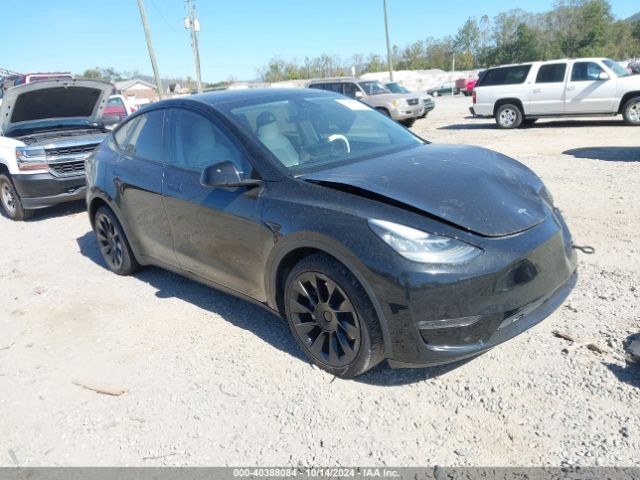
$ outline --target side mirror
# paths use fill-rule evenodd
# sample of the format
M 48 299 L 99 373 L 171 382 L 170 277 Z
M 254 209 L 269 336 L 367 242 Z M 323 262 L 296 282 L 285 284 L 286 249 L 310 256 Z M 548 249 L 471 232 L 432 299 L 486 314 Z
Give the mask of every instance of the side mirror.
M 253 186 L 261 183 L 261 181 L 256 179 L 249 179 L 243 180 L 234 163 L 230 161 L 224 161 L 206 167 L 202 172 L 200 178 L 200 183 L 202 186 L 214 188 L 228 188 L 244 186 Z
M 359 90 L 356 90 L 354 95 L 356 99 L 362 99 L 364 97 L 363 93 Z
M 605 72 L 600 72 L 598 76 L 598 79 L 602 81 L 605 81 L 610 79 L 610 76 Z

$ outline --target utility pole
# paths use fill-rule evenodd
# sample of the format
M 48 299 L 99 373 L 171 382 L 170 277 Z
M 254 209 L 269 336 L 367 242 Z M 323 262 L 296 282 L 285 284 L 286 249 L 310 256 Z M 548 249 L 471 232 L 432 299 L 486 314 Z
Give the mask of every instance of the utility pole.
M 196 80 L 197 86 L 196 86 L 198 93 L 202 92 L 200 61 L 198 41 L 198 34 L 200 30 L 200 22 L 196 16 L 195 7 L 195 0 L 185 0 L 185 4 L 187 12 L 187 16 L 184 20 L 184 28 L 191 31 L 191 38 L 196 74 Z
M 453 56 L 452 61 L 452 69 L 451 80 L 452 82 L 451 87 L 451 92 L 453 97 L 454 93 L 455 83 L 454 77 L 455 73 L 455 49 L 452 53 Z
M 384 17 L 385 27 L 386 41 L 388 61 L 388 67 L 389 71 L 390 81 L 393 82 L 393 66 L 391 52 L 388 24 L 387 13 L 387 4 L 386 0 L 383 0 Z
M 150 58 L 157 88 L 159 99 L 163 99 L 164 95 L 159 72 L 153 47 L 152 41 L 146 17 L 144 6 L 144 0 L 137 0 L 143 25 Z

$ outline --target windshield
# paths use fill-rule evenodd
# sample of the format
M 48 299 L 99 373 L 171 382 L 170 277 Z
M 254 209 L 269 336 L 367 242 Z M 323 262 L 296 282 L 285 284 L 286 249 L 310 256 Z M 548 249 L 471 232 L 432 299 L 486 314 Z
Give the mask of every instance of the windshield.
M 364 90 L 367 95 L 373 95 L 389 93 L 391 92 L 386 88 L 378 81 L 362 81 L 357 84 Z
M 403 86 L 399 84 L 394 82 L 395 83 L 390 83 L 386 84 L 386 86 L 392 93 L 403 94 L 410 93 L 408 89 L 407 89 Z
M 242 104 L 220 105 L 236 125 L 261 143 L 294 175 L 307 173 L 419 146 L 425 143 L 407 130 L 385 116 L 356 100 L 338 96 L 315 96 L 311 95 L 258 104 L 247 101 Z
M 625 77 L 630 75 L 631 74 L 620 65 L 616 62 L 610 59 L 605 59 L 601 61 L 609 68 L 619 77 Z

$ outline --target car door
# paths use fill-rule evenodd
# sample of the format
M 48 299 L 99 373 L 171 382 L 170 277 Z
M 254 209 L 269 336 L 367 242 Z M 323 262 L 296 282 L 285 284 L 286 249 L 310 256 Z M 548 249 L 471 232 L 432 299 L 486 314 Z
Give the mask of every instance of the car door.
M 612 113 L 616 92 L 616 82 L 605 72 L 604 68 L 594 61 L 574 61 L 572 67 L 571 74 L 567 84 L 565 102 L 565 113 L 569 114 L 598 113 Z M 604 78 L 600 78 L 600 74 L 605 74 Z
M 166 131 L 168 127 L 164 109 L 158 109 L 138 116 L 126 123 L 114 133 L 114 139 L 118 147 L 119 155 L 112 165 L 111 176 L 116 186 L 116 202 L 121 211 L 133 241 L 137 243 L 141 254 L 173 265 L 177 264 L 173 248 L 173 240 L 162 196 L 163 166 L 168 152 Z
M 200 176 L 205 167 L 228 160 L 233 162 L 243 178 L 258 178 L 256 173 L 244 150 L 229 133 L 205 113 L 175 107 L 170 114 L 170 156 L 164 171 L 163 195 L 167 213 L 173 231 L 175 252 L 182 269 L 196 274 L 218 284 L 246 294 L 259 300 L 265 300 L 264 281 L 261 268 L 264 264 L 269 243 L 273 244 L 273 233 L 260 222 L 260 210 L 262 186 L 229 188 L 213 188 L 200 185 Z
M 529 101 L 529 109 L 528 114 L 539 115 L 561 114 L 564 112 L 565 96 L 565 84 L 567 68 L 567 62 L 560 63 L 551 63 L 541 65 L 535 77 L 535 81 L 531 86 Z

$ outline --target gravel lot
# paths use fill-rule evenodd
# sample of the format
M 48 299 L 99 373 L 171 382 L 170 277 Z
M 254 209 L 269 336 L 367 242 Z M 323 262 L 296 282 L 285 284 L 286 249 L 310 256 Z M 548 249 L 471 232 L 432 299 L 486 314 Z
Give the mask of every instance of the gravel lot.
M 101 261 L 82 203 L 40 212 L 31 222 L 14 223 L 0 217 L 0 400 L 0 465 L 411 465 L 531 466 L 536 465 L 640 465 L 640 366 L 625 366 L 622 341 L 640 329 L 640 130 L 624 126 L 619 118 L 539 121 L 534 127 L 510 132 L 496 129 L 492 120 L 466 119 L 470 98 L 438 98 L 436 110 L 413 129 L 434 142 L 478 144 L 514 156 L 541 175 L 564 213 L 577 244 L 594 246 L 595 255 L 580 255 L 579 283 L 568 301 L 547 320 L 526 333 L 474 360 L 448 367 L 393 371 L 383 365 L 354 381 L 341 381 L 313 367 L 303 358 L 283 321 L 245 302 L 153 267 L 126 279 L 109 273 Z M 127 391 L 119 396 L 105 396 L 73 384 Z M 574 343 L 552 335 L 556 329 L 576 338 Z M 602 354 L 588 348 L 589 342 L 602 348 Z

